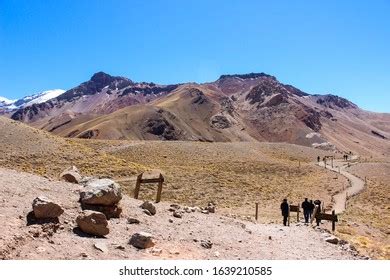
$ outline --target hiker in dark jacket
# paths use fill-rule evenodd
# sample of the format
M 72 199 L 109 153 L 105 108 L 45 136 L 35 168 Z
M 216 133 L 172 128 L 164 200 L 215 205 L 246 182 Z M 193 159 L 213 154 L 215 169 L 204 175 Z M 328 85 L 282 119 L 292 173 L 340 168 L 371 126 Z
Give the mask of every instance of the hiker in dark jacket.
M 315 206 L 318 206 L 318 210 L 317 213 L 321 213 L 321 201 L 319 200 L 315 200 L 314 203 Z M 316 218 L 317 227 L 318 225 L 319 227 L 321 220 L 317 218 Z
M 304 215 L 305 223 L 308 223 L 309 222 L 310 210 L 310 201 L 309 203 L 308 198 L 305 198 L 305 199 L 302 204 L 303 211 Z
M 289 214 L 289 205 L 287 201 L 287 199 L 283 199 L 283 201 L 280 206 L 283 218 L 283 225 L 286 226 L 287 224 L 287 222 Z

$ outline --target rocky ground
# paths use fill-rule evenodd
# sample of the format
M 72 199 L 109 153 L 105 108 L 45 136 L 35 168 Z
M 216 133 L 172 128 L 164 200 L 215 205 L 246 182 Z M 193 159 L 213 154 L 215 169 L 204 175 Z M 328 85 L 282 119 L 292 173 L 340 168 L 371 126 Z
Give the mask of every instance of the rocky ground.
M 175 259 L 357 259 L 361 258 L 349 244 L 338 240 L 336 245 L 325 241 L 332 241 L 332 237 L 327 231 L 313 228 L 300 223 L 285 227 L 278 224 L 258 224 L 252 221 L 245 221 L 218 214 L 218 204 L 215 213 L 204 214 L 198 211 L 192 212 L 190 208 L 181 212 L 181 218 L 174 217 L 170 203 L 162 202 L 155 204 L 157 214 L 149 216 L 139 207 L 143 201 L 132 199 L 125 195 L 120 202 L 123 212 L 120 218 L 108 220 L 109 234 L 104 237 L 99 238 L 84 234 L 77 226 L 75 219 L 82 211 L 78 201 L 80 197 L 79 193 L 84 187 L 80 185 L 51 180 L 31 174 L 0 168 L 0 221 L 2 228 L 0 235 L 0 259 Z M 59 223 L 36 223 L 29 218 L 34 198 L 42 195 L 57 203 L 63 208 L 64 212 L 59 218 Z M 155 246 L 145 249 L 138 249 L 128 243 L 131 237 L 136 232 L 146 232 L 152 234 Z M 139 223 L 129 223 L 129 218 L 137 219 Z

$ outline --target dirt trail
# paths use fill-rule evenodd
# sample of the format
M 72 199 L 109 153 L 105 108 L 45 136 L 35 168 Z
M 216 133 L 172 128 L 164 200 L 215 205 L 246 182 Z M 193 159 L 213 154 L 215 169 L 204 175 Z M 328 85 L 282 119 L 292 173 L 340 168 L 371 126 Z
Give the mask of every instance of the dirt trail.
M 346 203 L 349 198 L 357 194 L 363 190 L 365 186 L 364 181 L 348 172 L 344 170 L 349 164 L 345 162 L 340 160 L 335 160 L 333 163 L 333 167 L 327 163 L 326 168 L 342 175 L 346 177 L 350 182 L 350 186 L 344 190 L 340 192 L 333 197 L 334 203 L 332 210 L 335 210 L 336 214 L 344 212 L 346 208 Z M 319 162 L 319 166 L 325 167 L 324 162 Z

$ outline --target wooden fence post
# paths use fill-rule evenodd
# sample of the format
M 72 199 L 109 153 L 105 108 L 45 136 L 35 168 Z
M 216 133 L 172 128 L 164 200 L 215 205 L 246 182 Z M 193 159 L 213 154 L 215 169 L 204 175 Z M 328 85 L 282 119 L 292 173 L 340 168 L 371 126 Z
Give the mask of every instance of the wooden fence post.
M 334 218 L 332 221 L 332 231 L 335 231 L 335 226 L 336 222 Z M 335 216 L 335 210 L 333 210 L 332 213 L 333 216 Z
M 257 222 L 258 218 L 258 204 L 256 201 L 255 206 L 255 219 Z
M 299 204 L 298 202 L 297 207 L 298 211 L 297 212 L 297 222 L 299 222 Z
M 138 199 L 139 192 L 142 178 L 143 174 L 144 173 L 142 173 L 138 175 L 137 178 L 136 186 L 134 192 L 134 198 L 137 199 Z
M 160 172 L 159 178 L 160 180 L 158 184 L 158 188 L 156 200 L 156 203 L 160 202 L 161 198 L 162 188 L 164 180 L 164 179 L 161 173 Z

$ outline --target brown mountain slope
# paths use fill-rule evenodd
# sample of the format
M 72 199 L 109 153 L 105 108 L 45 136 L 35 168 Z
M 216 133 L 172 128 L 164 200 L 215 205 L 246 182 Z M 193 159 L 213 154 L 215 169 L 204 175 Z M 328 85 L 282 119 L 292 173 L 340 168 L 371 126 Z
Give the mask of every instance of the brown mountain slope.
M 4 117 L 0 117 L 0 166 L 15 169 L 21 171 L 31 172 L 53 178 L 58 178 L 59 174 L 67 167 L 74 165 L 78 166 L 84 173 L 90 175 L 100 173 L 106 176 L 120 176 L 123 174 L 129 175 L 145 169 L 144 167 L 125 160 L 120 160 L 103 152 L 98 152 L 78 141 L 62 138 L 49 133 L 9 119 Z
M 390 114 L 380 114 L 363 111 L 346 99 L 332 95 L 309 95 L 292 86 L 280 83 L 275 77 L 262 73 L 255 73 L 239 75 L 223 75 L 216 82 L 201 84 L 188 84 L 169 86 L 161 86 L 150 83 L 135 83 L 125 78 L 111 76 L 104 73 L 97 73 L 88 82 L 68 91 L 55 100 L 18 110 L 11 118 L 25 121 L 36 127 L 46 130 L 58 135 L 68 137 L 110 139 L 173 140 L 228 141 L 253 141 L 284 142 L 315 147 L 328 150 L 351 151 L 365 155 L 386 156 L 390 154 Z

